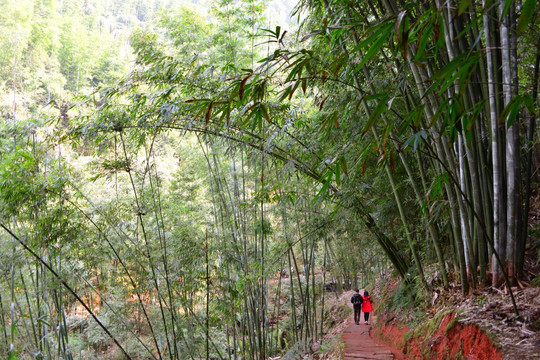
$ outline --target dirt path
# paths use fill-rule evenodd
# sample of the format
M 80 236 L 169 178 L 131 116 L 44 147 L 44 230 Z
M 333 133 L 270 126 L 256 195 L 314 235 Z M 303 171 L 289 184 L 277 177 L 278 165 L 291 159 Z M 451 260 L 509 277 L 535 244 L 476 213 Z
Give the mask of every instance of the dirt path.
M 394 356 L 390 350 L 384 346 L 375 343 L 370 336 L 369 331 L 372 325 L 366 325 L 361 322 L 359 326 L 352 323 L 343 331 L 342 340 L 345 344 L 344 357 L 345 360 L 363 359 L 378 359 L 385 360 L 394 359 Z
M 351 319 L 346 320 L 351 323 L 345 329 L 342 334 L 342 340 L 345 344 L 344 355 L 344 360 L 365 359 L 386 360 L 395 359 L 393 352 L 385 346 L 377 343 L 370 337 L 371 322 L 376 322 L 377 320 L 373 313 L 371 314 L 370 321 L 370 325 L 365 325 L 363 319 L 364 321 L 363 312 L 360 318 L 360 325 L 355 325 Z M 347 296 L 349 298 L 355 293 L 351 291 Z M 360 294 L 363 294 L 364 289 L 360 289 Z

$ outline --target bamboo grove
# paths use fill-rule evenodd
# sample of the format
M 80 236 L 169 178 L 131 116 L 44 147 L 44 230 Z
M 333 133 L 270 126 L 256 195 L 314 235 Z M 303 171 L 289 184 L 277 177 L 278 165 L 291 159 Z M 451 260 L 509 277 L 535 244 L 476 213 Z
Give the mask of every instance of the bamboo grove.
M 521 13 L 517 13 L 516 2 L 461 2 L 397 3 L 390 1 L 350 3 L 336 2 L 301 2 L 298 10 L 306 9 L 310 15 L 304 24 L 310 31 L 302 40 L 310 45 L 297 50 L 288 49 L 279 28 L 270 33 L 277 48 L 255 72 L 246 72 L 219 96 L 190 100 L 198 103 L 191 108 L 207 122 L 212 118 L 228 124 L 233 109 L 242 109 L 248 117 L 251 128 L 264 128 L 261 123 L 268 122 L 283 130 L 283 124 L 275 124 L 273 93 L 281 103 L 293 98 L 295 92 L 310 93 L 319 107 L 317 115 L 319 134 L 327 143 L 320 145 L 319 163 L 290 156 L 300 170 L 323 182 L 322 192 L 333 188 L 337 193 L 360 176 L 372 155 L 378 158 L 377 164 L 387 175 L 399 213 L 407 246 L 417 272 L 427 288 L 420 257 L 415 248 L 413 225 L 405 212 L 405 202 L 414 201 L 423 224 L 421 229 L 430 240 L 444 280 L 448 271 L 443 253 L 449 246 L 464 293 L 481 283 L 501 285 L 504 274 L 509 285 L 519 281 L 525 252 L 532 169 L 531 156 L 535 150 L 535 125 L 538 71 L 532 64 L 539 58 L 533 44 L 538 26 L 531 24 L 535 5 L 533 1 L 520 2 Z M 402 277 L 408 272 L 409 262 L 375 224 L 360 199 L 354 197 L 350 206 L 355 207 Z M 398 166 L 402 168 L 414 197 L 405 200 L 396 180 Z M 534 72 L 526 75 L 520 71 L 527 60 Z M 525 30 L 530 28 L 534 35 L 529 38 Z
M 322 340 L 332 321 L 330 311 L 338 298 L 329 290 L 373 285 L 388 266 L 403 279 L 402 286 L 415 304 L 429 299 L 435 287 L 460 286 L 464 295 L 480 286 L 509 287 L 530 281 L 524 272 L 525 251 L 538 246 L 527 231 L 531 194 L 538 186 L 537 96 L 540 49 L 536 1 L 392 1 L 300 1 L 295 8 L 299 29 L 268 25 L 263 1 L 212 1 L 213 23 L 188 9 L 162 14 L 150 29 L 135 31 L 130 39 L 136 60 L 125 77 L 88 95 L 80 94 L 58 115 L 24 120 L 3 114 L 0 145 L 0 256 L 0 352 L 12 359 L 90 359 L 108 357 L 135 359 L 265 359 L 286 354 L 294 358 Z

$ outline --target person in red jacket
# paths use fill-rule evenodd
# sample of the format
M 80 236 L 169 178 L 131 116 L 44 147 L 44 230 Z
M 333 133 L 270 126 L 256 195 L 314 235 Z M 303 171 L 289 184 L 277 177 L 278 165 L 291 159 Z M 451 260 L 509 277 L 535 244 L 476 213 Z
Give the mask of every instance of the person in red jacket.
M 368 325 L 369 317 L 369 316 L 372 311 L 372 301 L 368 291 L 364 291 L 362 306 L 362 311 L 364 312 L 364 316 L 365 324 Z

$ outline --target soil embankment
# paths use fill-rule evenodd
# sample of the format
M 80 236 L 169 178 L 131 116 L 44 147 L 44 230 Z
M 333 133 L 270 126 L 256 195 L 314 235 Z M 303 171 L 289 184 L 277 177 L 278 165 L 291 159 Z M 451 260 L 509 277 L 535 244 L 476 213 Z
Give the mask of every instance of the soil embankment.
M 482 330 L 476 326 L 471 324 L 461 324 L 454 319 L 455 315 L 452 313 L 448 313 L 435 323 L 429 324 L 424 330 L 418 331 L 411 331 L 408 329 L 401 329 L 390 323 L 381 323 L 373 334 L 389 345 L 398 347 L 405 356 L 409 359 L 464 359 L 487 360 L 502 360 L 503 358 L 500 351 Z

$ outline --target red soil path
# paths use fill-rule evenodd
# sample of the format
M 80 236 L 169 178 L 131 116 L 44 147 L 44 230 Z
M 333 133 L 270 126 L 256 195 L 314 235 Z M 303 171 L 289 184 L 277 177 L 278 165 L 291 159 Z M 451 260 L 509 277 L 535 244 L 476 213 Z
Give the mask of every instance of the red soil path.
M 365 325 L 363 321 L 364 317 L 362 312 L 359 325 L 355 325 L 352 320 L 352 315 L 347 321 L 349 324 L 342 333 L 342 340 L 345 344 L 344 355 L 344 360 L 365 359 L 384 359 L 407 360 L 408 358 L 399 350 L 400 336 L 396 336 L 396 342 L 394 345 L 391 340 L 389 343 L 377 338 L 372 332 L 372 328 L 371 324 L 377 322 L 377 318 L 372 311 L 369 325 Z M 350 299 L 354 293 L 352 291 L 343 298 Z M 362 288 L 359 294 L 363 294 L 364 290 Z M 376 304 L 373 304 L 373 310 L 375 310 Z M 349 305 L 352 310 L 352 304 Z
M 351 324 L 343 331 L 342 340 L 345 343 L 344 360 L 367 359 L 376 359 L 387 360 L 394 359 L 394 356 L 388 348 L 382 345 L 377 344 L 370 336 L 369 331 L 372 325 L 366 325 L 360 322 L 360 325 Z

